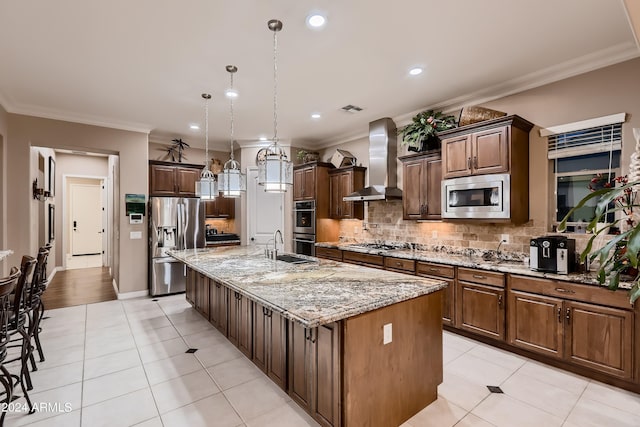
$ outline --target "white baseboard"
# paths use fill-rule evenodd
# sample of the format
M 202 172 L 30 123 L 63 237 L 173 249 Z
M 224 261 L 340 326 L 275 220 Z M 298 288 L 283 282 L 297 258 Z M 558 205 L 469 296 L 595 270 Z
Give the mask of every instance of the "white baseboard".
M 48 277 L 47 279 L 47 283 L 51 283 L 51 281 L 54 277 L 57 272 L 60 271 L 64 271 L 64 267 L 58 266 L 54 268 L 51 273 Z
M 140 290 L 142 291 L 137 291 L 122 293 L 117 293 L 117 296 L 118 300 L 137 298 L 141 297 L 145 297 L 149 295 L 149 291 L 147 290 Z

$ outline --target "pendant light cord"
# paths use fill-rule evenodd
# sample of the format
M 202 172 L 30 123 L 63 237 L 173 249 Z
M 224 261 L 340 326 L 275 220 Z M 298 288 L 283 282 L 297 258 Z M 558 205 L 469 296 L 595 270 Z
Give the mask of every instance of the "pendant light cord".
M 273 141 L 276 146 L 278 142 L 277 127 L 277 91 L 278 87 L 277 72 L 277 30 L 273 30 L 273 39 L 274 37 L 273 44 L 274 48 L 273 53 L 273 62 L 274 84 L 274 100 L 273 105 L 274 117 L 273 115 L 274 123 L 274 136 Z
M 230 97 L 230 137 L 231 135 L 230 142 L 230 157 L 231 161 L 234 161 L 234 145 L 233 147 L 234 139 L 234 108 L 233 97 Z M 231 84 L 230 87 L 233 91 L 233 72 L 230 72 L 230 80 Z
M 201 176 L 210 176 L 211 174 L 209 166 L 209 153 L 208 148 L 209 126 L 209 100 L 211 99 L 211 95 L 203 92 L 202 96 L 205 100 L 205 167 L 202 172 Z

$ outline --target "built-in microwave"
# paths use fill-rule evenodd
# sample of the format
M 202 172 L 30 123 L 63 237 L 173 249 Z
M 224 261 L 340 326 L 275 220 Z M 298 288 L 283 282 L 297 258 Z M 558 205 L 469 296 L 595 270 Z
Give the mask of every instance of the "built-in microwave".
M 456 219 L 510 219 L 510 174 L 490 174 L 450 179 L 442 181 L 441 201 L 442 205 L 442 217 Z

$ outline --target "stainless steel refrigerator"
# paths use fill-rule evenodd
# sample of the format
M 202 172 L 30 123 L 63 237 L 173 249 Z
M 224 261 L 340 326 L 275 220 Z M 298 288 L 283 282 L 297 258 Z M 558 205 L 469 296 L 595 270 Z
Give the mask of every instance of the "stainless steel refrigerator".
M 185 291 L 186 275 L 186 269 L 184 265 L 166 254 L 166 250 L 175 249 L 205 248 L 205 216 L 204 203 L 198 198 L 152 197 L 149 202 L 149 240 L 150 244 L 149 253 L 149 289 L 152 296 L 171 294 Z

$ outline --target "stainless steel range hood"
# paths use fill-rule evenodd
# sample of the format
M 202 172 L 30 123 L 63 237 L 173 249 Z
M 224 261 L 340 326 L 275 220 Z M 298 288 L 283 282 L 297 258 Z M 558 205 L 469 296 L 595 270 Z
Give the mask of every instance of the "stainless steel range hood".
M 343 198 L 344 201 L 364 201 L 402 199 L 402 191 L 396 187 L 397 183 L 397 166 L 396 162 L 397 152 L 397 133 L 396 126 L 392 119 L 388 118 L 383 118 L 369 123 L 369 181 L 370 185 Z

